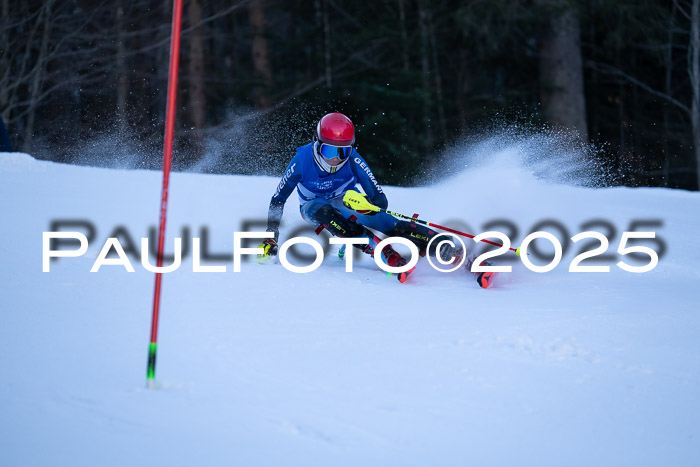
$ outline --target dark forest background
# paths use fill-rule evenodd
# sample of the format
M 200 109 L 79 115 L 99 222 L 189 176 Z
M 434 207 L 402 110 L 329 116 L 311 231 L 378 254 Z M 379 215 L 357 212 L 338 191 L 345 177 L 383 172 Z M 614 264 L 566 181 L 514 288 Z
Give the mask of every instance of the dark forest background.
M 357 123 L 359 149 L 385 184 L 410 184 L 448 148 L 471 135 L 483 134 L 500 125 L 535 130 L 559 127 L 577 131 L 579 140 L 596 146 L 595 157 L 618 175 L 615 182 L 633 186 L 659 186 L 698 189 L 700 154 L 700 0 L 464 0 L 377 0 L 371 1 L 309 0 L 185 0 L 174 165 L 179 170 L 248 173 L 278 173 L 291 157 L 293 148 L 310 140 L 318 118 L 329 111 L 343 111 Z M 172 0 L 0 0 L 0 109 L 15 149 L 63 162 L 160 168 L 172 10 Z

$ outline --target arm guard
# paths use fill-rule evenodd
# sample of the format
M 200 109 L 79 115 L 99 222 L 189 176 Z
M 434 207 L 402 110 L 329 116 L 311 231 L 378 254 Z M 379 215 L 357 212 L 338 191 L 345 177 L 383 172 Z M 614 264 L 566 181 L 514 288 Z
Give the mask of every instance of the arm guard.
M 274 196 L 273 196 L 270 203 L 268 212 L 267 231 L 275 233 L 274 239 L 277 243 L 279 236 L 279 227 L 281 219 L 283 213 L 284 205 L 285 201 Z

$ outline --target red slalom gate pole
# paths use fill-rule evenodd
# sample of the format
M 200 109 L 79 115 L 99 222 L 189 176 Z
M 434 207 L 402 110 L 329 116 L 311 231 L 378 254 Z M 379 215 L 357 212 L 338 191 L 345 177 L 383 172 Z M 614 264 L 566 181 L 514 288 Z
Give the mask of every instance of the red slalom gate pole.
M 160 209 L 160 217 L 157 258 L 157 267 L 162 267 L 164 246 L 170 171 L 171 167 L 173 139 L 175 121 L 180 45 L 182 14 L 182 0 L 174 0 L 168 84 L 166 114 L 166 122 L 164 142 L 163 171 L 163 179 Z M 162 274 L 156 273 L 155 280 L 151 334 L 148 354 L 147 377 L 147 387 L 152 388 L 155 384 L 155 370 L 157 347 L 157 338 L 160 302 Z

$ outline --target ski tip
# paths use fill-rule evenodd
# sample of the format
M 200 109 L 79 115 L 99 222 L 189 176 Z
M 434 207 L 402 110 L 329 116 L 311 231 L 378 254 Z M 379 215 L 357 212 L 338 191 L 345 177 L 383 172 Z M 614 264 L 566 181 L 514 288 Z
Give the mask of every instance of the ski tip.
M 493 281 L 494 276 L 495 277 L 496 273 L 492 272 L 483 272 L 478 276 L 477 281 L 478 285 L 479 284 L 481 288 L 488 288 L 492 285 Z
M 399 282 L 404 283 L 406 282 L 415 269 L 415 267 L 414 267 L 409 270 L 398 274 L 398 278 Z

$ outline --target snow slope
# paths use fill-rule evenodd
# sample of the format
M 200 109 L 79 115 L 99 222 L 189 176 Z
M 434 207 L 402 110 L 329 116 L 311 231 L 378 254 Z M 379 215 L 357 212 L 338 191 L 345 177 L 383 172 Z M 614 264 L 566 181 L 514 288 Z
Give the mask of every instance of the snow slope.
M 607 219 L 618 228 L 609 250 L 616 251 L 619 234 L 635 219 L 662 221 L 656 231 L 668 247 L 658 266 L 650 273 L 631 274 L 612 265 L 610 274 L 568 273 L 573 247 L 556 270 L 538 275 L 518 264 L 491 289 L 481 290 L 469 275 L 441 275 L 422 262 L 409 283 L 401 285 L 363 258 L 349 274 L 335 255 L 327 256 L 322 267 L 310 274 L 292 274 L 277 264 L 263 266 L 246 261 L 240 274 L 226 261 L 228 273 L 193 273 L 190 254 L 179 270 L 164 276 L 156 390 L 144 389 L 154 277 L 134 260 L 135 273 L 107 265 L 97 273 L 88 272 L 105 239 L 121 225 L 137 243 L 157 221 L 161 176 L 159 172 L 112 170 L 54 164 L 13 152 L 0 157 L 0 466 L 240 465 L 245 466 L 313 465 L 648 466 L 700 466 L 700 306 L 699 194 L 665 189 L 581 188 L 544 183 L 514 164 L 476 168 L 430 188 L 386 188 L 392 209 L 453 226 L 465 221 L 474 230 L 495 219 L 512 219 L 520 229 L 516 245 L 540 219 L 558 219 L 573 236 L 591 219 Z M 172 174 L 167 245 L 188 225 L 195 236 L 206 225 L 212 254 L 231 254 L 233 232 L 243 230 L 245 221 L 264 220 L 277 178 L 218 175 Z M 50 273 L 42 273 L 42 232 L 58 219 L 84 219 L 95 225 L 96 235 L 86 256 L 52 261 Z M 283 239 L 301 225 L 294 196 L 285 209 Z

